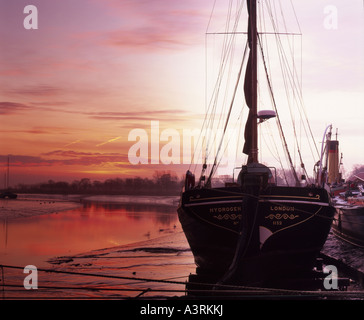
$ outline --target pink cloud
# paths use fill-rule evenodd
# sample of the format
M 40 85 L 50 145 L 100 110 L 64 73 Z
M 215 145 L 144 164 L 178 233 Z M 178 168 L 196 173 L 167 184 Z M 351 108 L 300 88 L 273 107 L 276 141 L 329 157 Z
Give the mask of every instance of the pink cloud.
M 41 157 L 37 156 L 17 155 L 10 155 L 11 167 L 32 167 L 69 166 L 75 165 L 90 166 L 96 165 L 100 166 L 107 163 L 128 163 L 128 159 L 127 155 L 116 153 L 86 153 L 82 152 L 57 150 L 42 155 Z M 4 166 L 7 164 L 8 155 L 0 155 L 0 164 Z M 63 157 L 67 159 L 56 159 L 53 157 Z
M 109 5 L 110 9 L 113 10 L 113 14 L 118 15 L 123 22 L 119 28 L 106 33 L 106 38 L 105 43 L 114 46 L 130 48 L 137 50 L 147 48 L 156 50 L 165 49 L 179 49 L 183 46 L 196 44 L 196 39 L 201 35 L 200 28 L 204 28 L 206 24 L 206 7 L 201 6 L 201 1 L 178 1 L 174 0 L 168 1 L 163 0 L 149 1 L 118 1 L 111 0 L 102 2 Z
M 35 96 L 52 96 L 59 95 L 61 91 L 60 88 L 53 86 L 41 84 L 41 85 L 26 86 L 19 89 L 11 89 L 7 92 L 11 94 L 21 95 L 34 97 Z

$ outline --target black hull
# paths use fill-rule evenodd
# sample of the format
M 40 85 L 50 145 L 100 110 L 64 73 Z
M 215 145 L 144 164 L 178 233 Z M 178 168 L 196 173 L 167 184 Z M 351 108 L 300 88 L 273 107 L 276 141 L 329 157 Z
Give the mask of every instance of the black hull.
M 335 220 L 333 224 L 333 233 L 338 237 L 356 246 L 364 248 L 364 206 L 337 206 L 336 209 L 336 213 Z
M 330 198 L 324 189 L 314 188 L 303 188 L 271 186 L 258 196 L 256 212 L 244 212 L 243 198 L 246 198 L 239 187 L 208 189 L 195 189 L 183 192 L 181 202 L 178 211 L 180 221 L 194 256 L 197 267 L 197 274 L 214 274 L 217 278 L 225 275 L 231 266 L 234 258 L 237 266 L 234 277 L 234 282 L 250 285 L 260 285 L 268 283 L 273 279 L 295 276 L 299 272 L 307 272 L 313 268 L 316 258 L 325 242 L 331 227 L 335 209 L 330 205 Z M 237 255 L 237 250 L 241 250 L 242 254 Z

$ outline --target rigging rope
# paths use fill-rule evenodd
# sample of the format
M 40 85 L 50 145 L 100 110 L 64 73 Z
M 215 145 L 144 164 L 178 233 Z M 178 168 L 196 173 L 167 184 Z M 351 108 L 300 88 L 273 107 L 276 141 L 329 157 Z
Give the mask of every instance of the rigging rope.
M 198 140 L 193 153 L 193 158 L 195 158 L 197 148 L 201 149 L 200 150 L 198 156 L 200 156 L 202 152 L 202 148 L 199 148 L 199 144 L 202 139 L 202 135 L 205 131 L 206 135 L 204 138 L 206 145 L 204 164 L 207 165 L 207 160 L 212 149 L 211 145 L 211 141 L 214 127 L 216 111 L 218 103 L 218 99 L 227 65 L 226 61 L 227 61 L 229 54 L 233 54 L 234 50 L 233 49 L 235 34 L 229 38 L 228 33 L 230 26 L 230 21 L 232 13 L 232 1 L 230 1 L 227 19 L 225 25 L 225 36 L 223 40 L 221 59 L 218 74 L 211 97 L 211 98 L 206 111 L 203 123 Z M 233 27 L 233 29 L 235 32 L 238 26 L 239 17 L 242 11 L 243 6 L 242 4 L 240 8 L 236 14 L 237 18 Z M 220 124 L 222 117 L 222 113 L 221 111 L 219 122 Z M 197 163 L 195 163 L 194 172 L 195 172 L 197 167 Z M 189 168 L 191 168 L 191 163 Z
M 263 60 L 263 63 L 267 80 L 272 101 L 276 114 L 277 122 L 284 147 L 287 156 L 291 167 L 292 173 L 295 179 L 297 185 L 299 185 L 299 180 L 293 164 L 291 156 L 288 147 L 286 139 L 284 135 L 283 129 L 281 123 L 278 113 L 274 95 L 272 89 L 270 82 L 270 80 L 264 57 L 264 55 L 259 35 L 258 37 L 259 47 L 261 48 L 261 52 Z
M 206 169 L 209 157 L 214 148 L 217 137 L 216 133 L 220 130 L 222 123 L 224 112 L 224 106 L 226 106 L 227 90 L 233 64 L 233 58 L 235 51 L 235 43 L 236 33 L 245 1 L 238 2 L 235 14 L 235 21 L 232 27 L 234 32 L 229 32 L 231 25 L 231 20 L 234 14 L 232 8 L 233 1 L 229 1 L 229 6 L 227 18 L 225 24 L 225 36 L 223 40 L 220 64 L 218 74 L 208 106 L 198 140 L 193 153 L 193 159 L 195 159 L 197 148 L 200 149 L 198 156 L 202 155 L 203 148 L 199 148 L 202 139 L 201 147 L 205 142 L 205 149 L 204 162 L 200 179 L 199 185 Z M 220 114 L 217 109 L 220 93 L 226 73 L 228 71 L 225 95 Z M 228 60 L 231 61 L 230 66 L 227 71 Z M 197 163 L 195 163 L 194 172 L 197 170 Z M 219 114 L 218 122 L 216 119 L 216 114 Z M 202 136 L 205 131 L 205 137 Z M 190 169 L 192 164 L 190 164 L 189 169 Z
M 236 14 L 236 19 L 233 28 L 233 32 L 229 38 L 228 30 L 230 29 L 230 21 L 232 13 L 231 12 L 231 8 L 229 8 L 229 13 L 228 18 L 226 24 L 223 50 L 222 59 L 220 66 L 220 69 L 218 77 L 219 81 L 218 86 L 218 91 L 213 92 L 214 100 L 214 106 L 213 111 L 210 115 L 210 126 L 207 127 L 210 128 L 209 134 L 210 132 L 209 140 L 207 144 L 208 149 L 210 145 L 210 152 L 212 151 L 212 147 L 215 143 L 217 137 L 215 133 L 212 143 L 210 139 L 216 129 L 220 128 L 220 124 L 222 123 L 222 117 L 224 113 L 224 106 L 226 106 L 226 102 L 227 96 L 231 73 L 231 69 L 233 64 L 234 48 L 236 35 L 235 32 L 237 29 L 239 20 L 243 7 L 242 5 L 238 10 Z M 214 125 L 220 89 L 222 84 L 223 78 L 227 65 L 228 55 L 231 55 L 230 60 L 231 61 L 228 74 L 228 78 L 226 82 L 226 88 L 221 111 L 217 126 L 218 127 L 214 127 Z M 210 154 L 207 152 L 206 161 Z
M 199 149 L 198 156 L 203 162 L 200 183 L 207 168 L 210 172 L 207 180 L 209 184 L 218 164 L 221 162 L 220 154 L 226 131 L 226 127 L 232 114 L 232 101 L 229 109 L 227 103 L 228 86 L 230 82 L 235 50 L 235 38 L 241 14 L 245 1 L 237 1 L 235 12 L 233 8 L 233 0 L 229 0 L 227 15 L 224 28 L 224 35 L 217 78 L 215 82 L 209 104 L 206 100 L 206 112 L 201 131 L 193 152 L 193 159 L 196 160 L 196 154 Z M 308 144 L 314 162 L 316 162 L 315 152 L 320 155 L 309 123 L 302 96 L 302 58 L 301 62 L 301 73 L 297 71 L 295 59 L 288 61 L 283 42 L 279 33 L 278 20 L 283 18 L 284 35 L 296 35 L 287 32 L 287 23 L 283 13 L 282 3 L 268 0 L 261 3 L 259 20 L 262 30 L 266 30 L 265 22 L 270 20 L 276 40 L 278 53 L 288 105 L 292 123 L 294 144 L 305 176 L 309 179 L 303 160 L 303 155 L 301 149 L 301 142 L 298 138 L 297 122 L 309 141 L 311 136 L 312 142 Z M 263 46 L 268 47 L 267 37 L 264 46 L 259 33 L 258 39 L 264 64 L 264 70 L 268 83 L 269 93 L 277 115 L 277 126 L 287 161 L 298 186 L 300 182 L 288 146 L 283 130 L 282 124 L 278 115 L 277 106 L 273 92 L 272 82 L 269 76 L 270 70 L 269 55 L 265 59 Z M 207 45 L 207 35 L 216 33 L 209 33 L 212 19 L 216 6 L 215 0 L 206 31 L 206 47 Z M 292 105 L 296 105 L 301 120 L 296 122 L 292 109 Z M 301 36 L 301 30 L 292 1 L 290 2 L 296 23 Z M 293 37 L 292 42 L 288 39 L 288 51 L 293 57 L 294 53 Z M 231 100 L 234 101 L 236 93 L 236 86 Z M 195 161 L 194 173 L 196 171 L 198 163 Z M 266 10 L 269 18 L 265 19 L 264 14 Z M 226 119 L 224 116 L 226 107 L 228 109 Z M 220 96 L 225 85 L 225 94 Z M 210 158 L 217 147 L 214 158 Z M 218 111 L 218 107 L 221 102 L 222 109 Z M 262 32 L 262 34 L 271 34 L 271 32 Z M 302 54 L 302 36 L 301 38 L 301 56 Z M 222 130 L 222 134 L 216 134 Z
M 217 163 L 217 159 L 219 155 L 222 145 L 226 131 L 230 118 L 231 112 L 234 104 L 237 91 L 241 78 L 241 76 L 246 56 L 248 45 L 246 42 L 246 46 L 244 52 L 243 57 L 239 71 L 237 81 L 235 86 L 233 95 L 227 117 L 225 123 L 222 136 L 220 140 L 219 146 L 215 156 L 214 163 L 207 181 L 208 186 L 214 173 L 214 169 L 216 168 Z
M 288 104 L 291 116 L 292 126 L 297 149 L 301 164 L 301 166 L 307 177 L 308 175 L 303 163 L 303 159 L 299 142 L 297 136 L 296 125 L 293 114 L 290 100 L 297 105 L 297 109 L 300 115 L 301 119 L 306 119 L 306 123 L 303 127 L 309 142 L 309 134 L 311 137 L 318 156 L 319 154 L 312 132 L 304 106 L 302 95 L 302 86 L 298 84 L 302 83 L 302 71 L 301 74 L 301 79 L 298 78 L 298 74 L 295 61 L 292 57 L 292 68 L 286 56 L 278 26 L 278 17 L 276 5 L 276 2 L 273 2 L 273 10 L 271 2 L 265 2 L 268 14 L 269 15 L 276 39 L 278 53 Z M 279 0 L 279 9 L 285 30 L 285 35 L 288 35 L 286 20 L 284 16 L 281 2 Z M 291 56 L 294 57 L 294 48 L 290 41 L 288 41 L 288 46 Z M 297 15 L 291 2 L 292 9 L 296 18 L 296 22 L 300 32 L 299 35 L 301 35 L 301 29 L 297 19 Z M 308 143 L 314 161 L 316 160 L 310 143 Z M 288 89 L 288 84 L 292 89 L 290 92 Z M 292 93 L 291 98 L 288 92 Z M 301 61 L 301 70 L 302 68 L 302 59 Z M 302 50 L 302 44 L 301 45 L 301 52 Z M 302 37 L 300 42 L 302 43 Z

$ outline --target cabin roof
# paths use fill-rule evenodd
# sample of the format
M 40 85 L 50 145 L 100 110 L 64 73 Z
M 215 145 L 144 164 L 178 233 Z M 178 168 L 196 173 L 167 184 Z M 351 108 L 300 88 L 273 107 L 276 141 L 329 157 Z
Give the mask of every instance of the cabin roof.
M 351 176 L 349 180 L 354 181 L 359 181 L 364 182 L 364 172 L 361 172 L 356 174 L 352 176 Z

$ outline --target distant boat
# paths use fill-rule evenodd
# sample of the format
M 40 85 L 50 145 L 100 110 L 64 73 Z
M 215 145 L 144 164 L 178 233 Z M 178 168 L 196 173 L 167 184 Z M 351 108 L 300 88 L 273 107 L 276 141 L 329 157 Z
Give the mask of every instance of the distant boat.
M 364 248 L 364 172 L 354 175 L 345 181 L 342 179 L 340 171 L 341 159 L 339 161 L 339 142 L 337 139 L 333 140 L 331 138 L 331 130 L 327 137 L 326 147 L 328 154 L 328 167 L 327 184 L 333 197 L 334 205 L 336 210 L 335 217 L 332 227 L 332 230 L 335 236 L 352 244 Z
M 0 198 L 3 199 L 15 199 L 17 198 L 17 194 L 14 193 L 9 191 L 4 191 L 6 192 L 2 192 L 0 195 Z
M 344 200 L 341 199 L 337 200 L 335 207 L 336 207 L 336 211 L 335 220 L 333 224 L 333 233 L 338 237 L 356 246 L 364 248 L 364 193 L 360 192 L 359 194 L 354 195 L 344 198 Z
M 218 284 L 242 284 L 252 286 L 268 286 L 273 282 L 281 286 L 280 279 L 299 277 L 312 271 L 318 255 L 326 240 L 330 230 L 335 210 L 331 203 L 330 195 L 323 186 L 323 180 L 318 180 L 316 184 L 302 186 L 291 162 L 291 168 L 296 181 L 296 186 L 278 186 L 274 169 L 258 162 L 258 124 L 277 115 L 274 111 L 257 111 L 257 53 L 259 45 L 259 35 L 257 29 L 257 0 L 247 0 L 247 6 L 249 15 L 248 40 L 248 51 L 250 51 L 246 70 L 244 90 L 246 102 L 249 108 L 249 114 L 245 129 L 245 140 L 244 153 L 248 155 L 248 162 L 241 166 L 237 181 L 227 184 L 223 187 L 215 188 L 211 186 L 211 178 L 217 163 L 213 164 L 210 175 L 205 176 L 208 165 L 203 163 L 201 176 L 197 182 L 193 173 L 187 170 L 185 185 L 178 210 L 179 219 L 195 259 L 197 276 L 211 276 Z
M 3 192 L 1 193 L 0 194 L 0 199 L 15 199 L 17 198 L 17 194 L 11 191 L 10 191 L 9 187 L 10 169 L 10 158 L 8 155 L 7 167 L 7 171 L 5 174 L 5 188 Z

